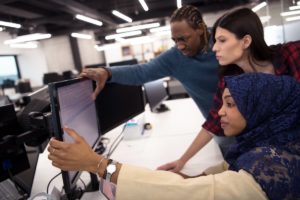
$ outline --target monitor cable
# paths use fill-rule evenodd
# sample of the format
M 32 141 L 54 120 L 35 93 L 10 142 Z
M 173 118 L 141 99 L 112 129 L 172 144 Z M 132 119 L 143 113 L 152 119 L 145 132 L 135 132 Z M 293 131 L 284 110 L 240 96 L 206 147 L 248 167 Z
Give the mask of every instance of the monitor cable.
M 48 195 L 50 185 L 52 181 L 60 175 L 61 175 L 61 172 L 59 173 L 52 178 L 48 183 L 47 187 L 46 192 Z
M 106 156 L 108 158 L 110 158 L 111 155 L 115 150 L 121 141 L 122 141 L 123 137 L 123 133 L 126 127 L 126 122 L 123 126 L 122 130 L 121 131 L 114 141 L 112 143 L 110 146 L 110 147 Z

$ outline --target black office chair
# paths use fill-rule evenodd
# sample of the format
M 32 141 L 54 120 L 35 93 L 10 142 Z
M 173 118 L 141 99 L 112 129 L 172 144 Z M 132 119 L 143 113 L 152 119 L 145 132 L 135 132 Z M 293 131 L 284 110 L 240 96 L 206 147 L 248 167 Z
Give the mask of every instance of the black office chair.
M 66 71 L 65 70 L 62 74 L 62 75 L 65 81 L 66 80 L 74 78 L 74 76 L 73 72 L 70 70 Z
M 2 94 L 4 94 L 5 96 L 6 92 L 5 91 L 6 89 L 11 90 L 9 89 L 15 90 L 15 81 L 11 79 L 7 79 L 3 80 L 3 82 L 1 86 L 2 90 Z
M 11 88 L 15 87 L 15 81 L 11 79 L 4 79 L 2 85 L 3 90 L 5 88 Z
M 60 81 L 64 80 L 63 76 L 55 72 L 51 72 L 49 73 L 45 73 L 43 77 L 43 82 L 45 85 L 49 83 Z
M 31 92 L 33 91 L 31 85 L 29 81 L 21 81 L 17 84 L 16 88 L 16 92 L 21 93 L 26 93 Z

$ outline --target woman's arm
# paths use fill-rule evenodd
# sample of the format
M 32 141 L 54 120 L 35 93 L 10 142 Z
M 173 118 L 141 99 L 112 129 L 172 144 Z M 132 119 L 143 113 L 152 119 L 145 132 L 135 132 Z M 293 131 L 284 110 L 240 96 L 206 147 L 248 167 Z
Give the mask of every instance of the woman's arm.
M 262 199 L 266 199 L 266 196 L 250 174 L 242 170 L 238 172 L 230 171 L 224 172 L 219 174 L 186 179 L 177 174 L 165 171 L 155 171 L 139 167 L 124 165 L 118 163 L 116 172 L 113 173 L 111 181 L 117 185 L 117 199 L 122 200 L 130 200 L 134 199 L 153 200 L 170 199 L 175 200 L 190 199 L 188 200 L 205 199 Z M 81 136 L 77 134 L 74 130 L 66 128 L 65 131 L 74 139 L 74 143 L 69 143 L 63 142 L 53 139 L 50 141 L 48 149 L 49 153 L 49 157 L 53 165 L 63 170 L 87 171 L 96 173 L 102 178 L 106 168 L 108 160 L 102 156 L 95 153 Z
M 186 151 L 178 160 L 168 163 L 157 168 L 159 170 L 165 170 L 175 172 L 179 172 L 183 167 L 188 160 L 192 157 L 201 149 L 212 139 L 212 135 L 206 130 L 202 128 L 199 133 L 196 137 L 192 143 Z

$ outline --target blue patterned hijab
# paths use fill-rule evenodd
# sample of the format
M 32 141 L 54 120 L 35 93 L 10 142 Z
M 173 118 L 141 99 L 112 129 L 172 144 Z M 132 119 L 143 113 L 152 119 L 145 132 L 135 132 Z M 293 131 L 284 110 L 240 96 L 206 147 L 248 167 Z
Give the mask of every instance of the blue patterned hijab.
M 250 173 L 260 185 L 270 199 L 300 199 L 300 84 L 290 76 L 278 76 L 260 73 L 246 73 L 238 76 L 225 77 L 226 86 L 229 90 L 239 110 L 247 122 L 246 127 L 241 134 L 236 137 L 237 143 L 232 145 L 225 157 L 230 166 L 230 170 L 236 171 L 243 169 Z

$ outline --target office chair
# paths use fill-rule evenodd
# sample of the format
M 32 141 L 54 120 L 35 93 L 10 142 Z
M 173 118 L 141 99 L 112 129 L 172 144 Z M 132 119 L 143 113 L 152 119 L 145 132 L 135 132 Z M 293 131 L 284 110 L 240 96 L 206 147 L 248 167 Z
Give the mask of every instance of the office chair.
M 72 79 L 74 76 L 73 72 L 70 70 L 66 71 L 65 70 L 62 74 L 64 80 Z
M 51 73 L 45 73 L 43 77 L 43 84 L 45 85 L 49 83 L 60 81 L 64 80 L 62 75 L 57 74 L 59 73 L 53 72 L 49 72 Z
M 17 84 L 16 88 L 16 92 L 21 93 L 25 93 L 32 92 L 32 88 L 30 82 L 28 81 L 21 81 Z

